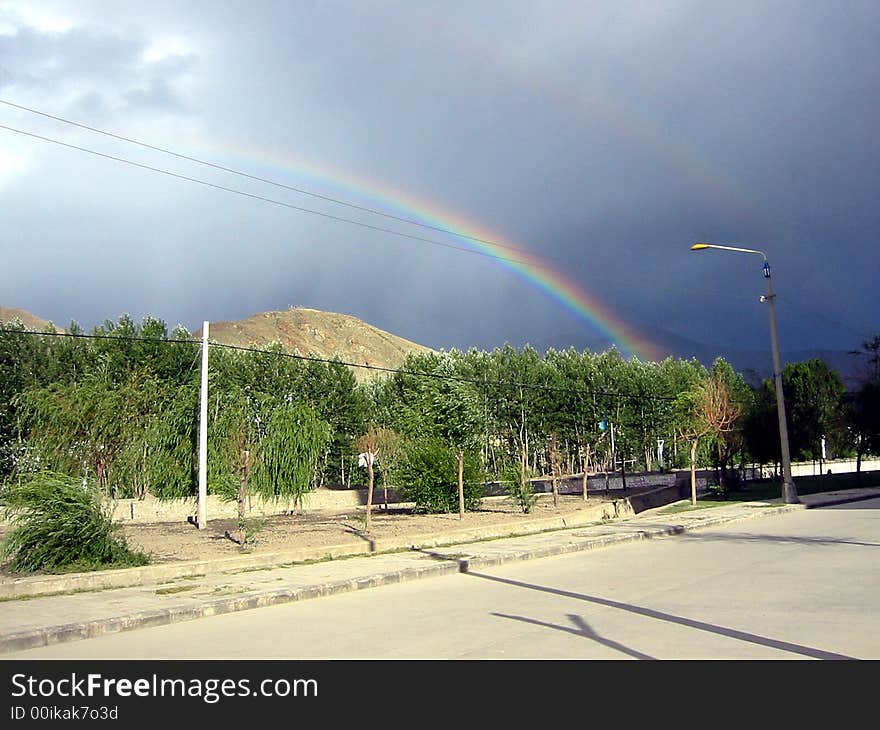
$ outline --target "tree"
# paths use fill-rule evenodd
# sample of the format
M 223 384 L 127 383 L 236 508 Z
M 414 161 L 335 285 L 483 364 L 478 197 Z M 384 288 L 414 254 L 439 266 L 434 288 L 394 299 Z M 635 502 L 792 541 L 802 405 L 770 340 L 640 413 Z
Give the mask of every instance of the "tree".
M 483 443 L 484 423 L 484 412 L 479 394 L 470 383 L 463 382 L 456 372 L 456 365 L 462 360 L 459 352 L 442 354 L 430 353 L 409 356 L 401 372 L 395 373 L 391 386 L 396 395 L 397 407 L 393 421 L 409 440 L 436 440 L 445 443 L 455 456 L 457 468 L 457 485 L 459 514 L 460 520 L 471 501 L 466 498 L 464 486 L 465 463 L 468 452 L 477 452 Z
M 275 394 L 257 393 L 233 389 L 216 400 L 209 447 L 209 469 L 213 491 L 232 499 L 238 498 L 243 459 L 247 458 L 250 489 L 264 498 L 298 501 L 308 492 L 315 475 L 318 459 L 330 440 L 330 427 L 306 403 L 280 398 Z M 244 450 L 250 454 L 243 458 Z
M 864 454 L 869 452 L 876 454 L 880 453 L 880 380 L 870 380 L 861 384 L 858 389 L 849 400 L 848 413 L 848 420 L 854 436 L 856 448 L 858 479 L 861 479 L 861 465 Z
M 147 556 L 130 548 L 119 524 L 112 521 L 112 510 L 103 491 L 91 480 L 44 472 L 26 475 L 20 480 L 11 480 L 0 493 L 2 498 L 4 518 L 10 522 L 11 530 L 4 540 L 0 557 L 9 561 L 9 569 L 14 573 L 44 570 L 96 570 L 114 566 L 140 566 L 149 562 Z
M 19 394 L 15 400 L 32 456 L 42 467 L 75 477 L 87 476 L 95 479 L 99 488 L 112 495 L 143 497 L 151 487 L 157 496 L 179 497 L 189 494 L 194 484 L 194 420 L 195 410 L 194 393 L 171 388 L 145 372 L 133 370 L 115 380 L 106 370 L 86 375 L 80 382 L 62 383 L 30 388 Z
M 843 400 L 846 389 L 838 373 L 830 368 L 822 360 L 814 359 L 805 362 L 791 363 L 785 367 L 782 374 L 788 420 L 790 449 L 793 458 L 807 460 L 821 458 L 821 439 L 826 435 L 833 454 L 841 448 L 843 437 Z
M 458 461 L 455 453 L 450 450 L 447 443 L 436 437 L 425 437 L 407 440 L 395 471 L 395 480 L 400 486 L 406 499 L 415 503 L 416 512 L 449 513 L 459 509 L 458 484 Z M 483 474 L 479 458 L 471 452 L 466 452 L 462 465 L 462 482 L 466 509 L 474 509 L 479 506 L 482 490 Z
M 723 382 L 730 400 L 737 414 L 726 431 L 713 429 L 715 451 L 719 473 L 719 484 L 724 492 L 728 492 L 739 483 L 738 475 L 730 466 L 736 454 L 742 452 L 744 445 L 743 429 L 746 415 L 752 410 L 754 394 L 741 375 L 734 370 L 725 360 L 719 358 L 713 363 L 712 374 Z
M 781 451 L 777 413 L 777 404 L 773 382 L 766 378 L 753 392 L 752 404 L 743 421 L 743 436 L 746 448 L 753 461 L 761 465 L 768 463 L 778 465 L 781 461 Z
M 866 357 L 866 367 L 861 376 L 859 385 L 847 399 L 846 415 L 848 424 L 854 438 L 857 458 L 857 475 L 860 480 L 862 458 L 865 453 L 880 453 L 880 334 L 871 339 L 863 342 L 861 350 L 857 350 L 852 353 Z
M 355 441 L 355 447 L 363 456 L 368 473 L 368 493 L 365 517 L 365 532 L 369 534 L 371 527 L 371 518 L 374 482 L 374 464 L 380 456 L 381 448 L 381 437 L 378 429 L 372 428 Z
M 880 333 L 871 339 L 863 341 L 860 349 L 850 351 L 849 354 L 865 358 L 863 373 L 860 378 L 862 382 L 880 382 Z
M 691 504 L 696 504 L 696 459 L 700 438 L 710 434 L 719 439 L 732 430 L 741 412 L 740 407 L 731 396 L 730 390 L 720 372 L 713 372 L 708 379 L 697 383 L 688 391 L 682 394 L 679 402 L 680 410 L 680 420 L 679 435 L 690 443 Z

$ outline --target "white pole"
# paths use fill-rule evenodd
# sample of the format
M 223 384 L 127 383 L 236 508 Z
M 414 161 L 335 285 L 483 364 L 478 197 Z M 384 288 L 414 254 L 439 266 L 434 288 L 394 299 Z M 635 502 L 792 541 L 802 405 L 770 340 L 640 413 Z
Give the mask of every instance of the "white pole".
M 207 397 L 208 385 L 208 352 L 209 322 L 205 321 L 203 325 L 201 372 L 200 405 L 199 434 L 199 470 L 197 527 L 202 530 L 206 525 L 207 468 L 207 425 L 208 403 Z
M 612 471 L 616 471 L 616 453 L 615 446 L 614 429 L 613 422 L 611 422 L 610 425 L 611 442 L 612 460 Z

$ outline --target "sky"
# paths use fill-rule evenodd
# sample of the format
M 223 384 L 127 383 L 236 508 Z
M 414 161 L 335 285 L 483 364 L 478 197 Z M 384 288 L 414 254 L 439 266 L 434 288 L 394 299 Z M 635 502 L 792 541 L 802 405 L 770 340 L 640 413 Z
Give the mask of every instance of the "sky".
M 258 312 L 301 306 L 354 315 L 389 332 L 437 349 L 503 346 L 605 350 L 611 345 L 644 361 L 734 347 L 769 353 L 769 327 L 761 256 L 715 250 L 689 251 L 697 240 L 760 250 L 770 261 L 782 351 L 849 350 L 880 331 L 880 82 L 880 5 L 873 0 L 652 1 L 460 0 L 236 1 L 0 0 L 0 304 L 25 308 L 64 327 L 72 320 L 87 328 L 126 313 L 138 320 L 149 314 L 195 331 L 204 321 L 238 320 Z

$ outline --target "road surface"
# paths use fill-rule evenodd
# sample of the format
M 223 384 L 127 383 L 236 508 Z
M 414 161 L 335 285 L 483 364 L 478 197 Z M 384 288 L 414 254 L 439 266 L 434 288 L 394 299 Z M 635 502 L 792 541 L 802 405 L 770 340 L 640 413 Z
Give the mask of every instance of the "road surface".
M 880 659 L 877 607 L 880 603 L 880 500 L 873 500 L 740 521 L 704 531 L 442 577 L 39 648 L 7 655 L 2 658 L 278 658 L 282 659 L 403 658 L 662 659 Z

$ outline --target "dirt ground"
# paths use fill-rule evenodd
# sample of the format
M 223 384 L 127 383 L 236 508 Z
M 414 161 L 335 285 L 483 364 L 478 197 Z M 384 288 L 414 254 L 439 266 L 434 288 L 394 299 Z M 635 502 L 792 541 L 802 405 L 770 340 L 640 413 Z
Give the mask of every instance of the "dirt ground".
M 381 506 L 373 508 L 370 536 L 364 535 L 364 508 L 335 513 L 312 511 L 249 520 L 248 553 L 263 553 L 346 544 L 361 544 L 368 539 L 397 538 L 416 539 L 420 536 L 442 534 L 464 529 L 497 525 L 523 524 L 533 519 L 568 515 L 600 504 L 608 499 L 603 495 L 591 496 L 586 503 L 581 495 L 559 495 L 559 507 L 554 507 L 552 495 L 541 495 L 529 514 L 524 514 L 508 498 L 496 497 L 484 499 L 479 510 L 465 513 L 462 520 L 457 513 L 436 515 L 414 514 L 410 510 L 391 506 L 387 512 Z M 242 548 L 227 536 L 238 537 L 238 525 L 235 519 L 209 520 L 203 531 L 188 523 L 127 523 L 122 528 L 130 546 L 149 554 L 153 563 L 235 556 L 243 553 Z

